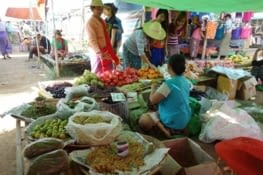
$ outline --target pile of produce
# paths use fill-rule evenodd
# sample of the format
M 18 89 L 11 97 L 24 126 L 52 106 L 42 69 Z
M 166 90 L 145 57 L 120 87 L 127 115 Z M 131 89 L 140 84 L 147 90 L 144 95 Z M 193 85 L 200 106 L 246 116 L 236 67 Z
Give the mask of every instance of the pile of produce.
M 74 122 L 77 124 L 85 125 L 86 124 L 91 124 L 102 123 L 102 122 L 106 123 L 108 122 L 99 115 L 95 115 L 97 116 L 88 117 L 90 116 L 77 116 L 73 119 L 73 123 Z
M 65 139 L 69 137 L 68 133 L 66 131 L 65 127 L 67 124 L 68 120 L 64 119 L 53 119 L 51 120 L 45 120 L 45 122 L 41 124 L 36 124 L 33 128 L 32 132 L 30 134 L 32 137 L 36 139 L 48 137 L 52 137 L 61 139 Z
M 244 65 L 251 64 L 252 61 L 252 57 L 247 56 L 243 56 L 238 54 L 239 55 L 234 55 L 230 56 L 227 58 L 225 59 L 231 61 L 235 64 Z
M 132 68 L 128 68 L 123 71 L 119 71 L 117 70 L 111 71 L 113 72 L 107 71 L 105 72 L 100 75 L 100 79 L 103 81 L 106 86 L 121 86 L 123 85 L 132 83 L 138 81 L 138 79 L 137 70 Z
M 38 104 L 40 103 L 36 101 L 31 104 L 31 106 L 30 106 L 21 113 L 21 115 L 29 118 L 36 119 L 40 117 L 55 113 L 57 109 L 56 108 L 56 103 L 47 101 L 43 98 L 43 104 L 41 105 Z M 43 97 L 39 97 L 37 98 L 41 98 Z
M 186 69 L 184 75 L 188 78 L 194 80 L 198 79 L 198 76 L 203 73 L 203 69 L 202 69 L 199 67 L 198 67 L 196 63 L 191 61 L 188 61 L 186 64 Z
M 127 156 L 126 157 L 122 157 L 117 155 L 117 149 L 115 145 L 109 145 L 98 147 L 97 147 L 93 150 L 87 155 L 86 163 L 93 169 L 97 172 L 99 173 L 108 174 L 114 174 L 118 171 L 131 171 L 133 167 L 134 168 L 139 168 L 139 167 L 144 165 L 144 147 L 141 143 L 135 142 L 129 142 L 129 152 Z
M 55 98 L 64 98 L 66 96 L 65 92 L 65 88 L 68 87 L 72 87 L 72 84 L 68 82 L 64 82 L 62 83 L 57 83 L 53 85 L 48 86 L 44 89 L 47 91 L 51 93 L 54 99 Z
M 200 69 L 207 69 L 211 68 L 215 66 L 221 66 L 225 67 L 232 68 L 234 67 L 234 63 L 231 61 L 226 59 L 224 60 L 196 60 L 195 62 Z
M 163 78 L 163 77 L 159 70 L 158 69 L 148 68 L 142 68 L 138 70 L 138 74 L 141 79 L 152 79 Z
M 82 76 L 79 77 L 74 80 L 75 84 L 77 85 L 86 84 L 100 87 L 104 87 L 104 85 L 102 81 L 97 77 L 97 75 L 87 70 L 85 70 Z
M 123 92 L 134 92 L 139 91 L 145 87 L 146 86 L 142 83 L 140 82 L 136 82 L 131 84 L 121 86 L 119 89 Z

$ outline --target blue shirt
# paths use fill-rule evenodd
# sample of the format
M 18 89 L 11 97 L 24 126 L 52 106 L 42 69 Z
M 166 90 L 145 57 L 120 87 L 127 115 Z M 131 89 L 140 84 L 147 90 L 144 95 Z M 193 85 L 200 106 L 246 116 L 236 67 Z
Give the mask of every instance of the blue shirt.
M 189 94 L 191 85 L 190 84 L 188 80 L 183 76 L 176 76 L 166 81 L 165 82 L 170 90 L 170 92 L 167 97 L 160 102 L 158 108 L 161 122 L 167 127 L 174 129 L 184 129 L 188 123 L 190 119 L 191 115 L 191 111 L 189 103 Z
M 147 41 L 146 35 L 144 33 L 142 29 L 137 29 L 139 30 L 135 30 L 125 42 L 125 45 L 132 54 L 139 56 L 143 55 L 145 53 L 144 50 L 148 42 Z

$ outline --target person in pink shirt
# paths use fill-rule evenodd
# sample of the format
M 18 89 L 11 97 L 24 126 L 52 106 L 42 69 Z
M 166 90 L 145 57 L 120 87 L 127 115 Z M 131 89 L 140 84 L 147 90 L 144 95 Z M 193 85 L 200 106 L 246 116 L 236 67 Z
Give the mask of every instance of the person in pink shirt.
M 202 39 L 204 36 L 203 31 L 202 31 L 200 22 L 199 19 L 196 23 L 196 25 L 195 29 L 194 29 L 191 37 L 190 46 L 190 55 L 191 59 L 195 59 L 197 57 L 199 50 L 200 43 Z
M 118 65 L 120 61 L 113 49 L 111 43 L 109 34 L 108 34 L 105 22 L 101 17 L 101 16 L 103 12 L 103 2 L 100 0 L 92 0 L 91 3 L 90 7 L 92 12 L 92 15 L 87 22 L 86 27 L 86 29 L 88 37 L 88 41 L 90 58 L 91 68 L 91 72 L 98 74 L 102 73 L 106 71 L 110 71 L 114 69 L 114 65 Z

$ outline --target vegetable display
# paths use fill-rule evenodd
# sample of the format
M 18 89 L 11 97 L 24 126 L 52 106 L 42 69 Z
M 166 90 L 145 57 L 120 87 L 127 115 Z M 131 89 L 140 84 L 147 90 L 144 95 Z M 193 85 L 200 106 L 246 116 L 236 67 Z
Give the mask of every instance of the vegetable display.
M 87 70 L 85 70 L 82 76 L 79 77 L 75 79 L 74 84 L 78 85 L 85 84 L 101 87 L 105 86 L 104 85 L 102 81 L 97 77 L 97 75 Z
M 56 106 L 57 105 L 46 102 L 45 103 L 43 106 L 39 106 L 35 103 L 37 102 L 33 102 L 33 104 L 21 113 L 21 115 L 26 117 L 36 119 L 42 116 L 44 116 L 55 113 L 56 111 Z
M 138 76 L 139 74 L 140 78 L 145 79 L 154 79 L 161 78 L 163 77 L 159 70 L 158 69 L 148 68 L 142 68 L 138 70 Z
M 121 71 L 115 70 L 111 72 L 109 71 L 104 72 L 100 75 L 100 79 L 103 81 L 106 86 L 121 86 L 123 85 L 132 83 L 138 81 L 138 79 L 137 70 L 132 68 L 127 68 L 123 71 Z
M 68 137 L 69 137 L 66 131 L 65 127 L 67 124 L 68 120 L 58 119 L 53 119 L 51 120 L 47 120 L 43 123 L 42 124 L 38 124 L 34 127 L 32 132 L 30 134 L 32 137 L 36 139 L 48 137 L 52 137 L 61 139 L 65 139 Z
M 51 93 L 54 99 L 55 98 L 64 98 L 66 96 L 65 92 L 65 88 L 68 87 L 72 87 L 72 84 L 68 82 L 64 82 L 62 83 L 57 83 L 53 85 L 49 86 L 46 87 L 45 90 Z
M 90 117 L 88 116 L 77 116 L 73 119 L 73 123 L 74 122 L 77 124 L 85 125 L 86 124 L 90 124 L 103 123 L 101 122 L 107 123 L 107 121 L 100 116 L 98 115 Z

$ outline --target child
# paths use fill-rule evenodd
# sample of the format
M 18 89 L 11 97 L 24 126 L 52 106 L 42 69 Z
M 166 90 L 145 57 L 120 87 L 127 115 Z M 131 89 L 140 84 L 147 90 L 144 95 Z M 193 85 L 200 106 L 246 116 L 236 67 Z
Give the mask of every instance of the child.
M 197 21 L 195 29 L 194 29 L 191 37 L 190 48 L 190 55 L 191 59 L 195 59 L 197 57 L 199 49 L 200 43 L 202 39 L 203 37 L 204 39 L 204 35 L 201 29 L 201 25 L 199 21 Z
M 184 130 L 190 119 L 191 112 L 188 99 L 190 90 L 191 84 L 183 75 L 186 67 L 185 63 L 185 57 L 182 55 L 174 55 L 169 58 L 168 65 L 168 72 L 171 74 L 172 78 L 167 80 L 158 88 L 157 88 L 156 84 L 153 84 L 150 96 L 150 101 L 153 105 L 158 104 L 158 112 L 152 112 L 144 114 L 140 117 L 139 122 L 139 126 L 144 130 L 149 130 L 156 126 L 168 137 L 172 136 L 171 135 L 171 131 L 180 130 Z

